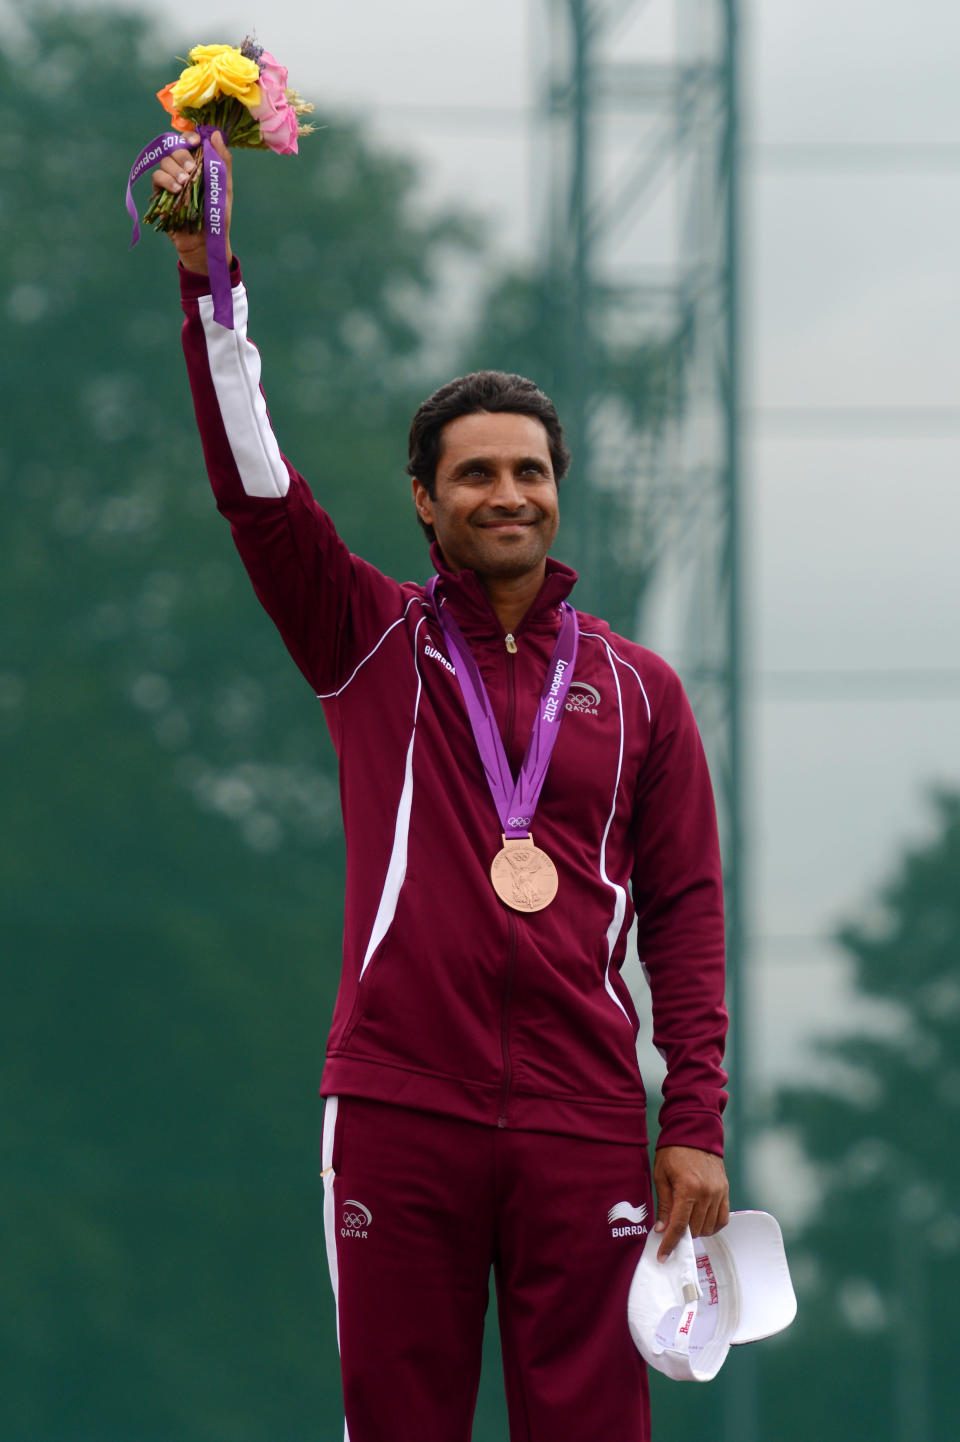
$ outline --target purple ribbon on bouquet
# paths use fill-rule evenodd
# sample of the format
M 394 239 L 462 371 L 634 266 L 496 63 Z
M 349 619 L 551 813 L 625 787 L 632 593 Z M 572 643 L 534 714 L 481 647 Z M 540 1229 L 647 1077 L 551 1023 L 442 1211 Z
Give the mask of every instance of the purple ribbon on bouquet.
M 204 170 L 204 226 L 207 238 L 207 256 L 213 303 L 213 319 L 226 329 L 234 329 L 232 290 L 226 252 L 226 199 L 227 187 L 226 164 L 212 145 L 211 137 L 220 127 L 201 125 L 195 127 L 201 138 Z M 133 221 L 131 248 L 140 240 L 140 226 L 138 212 L 132 196 L 132 186 L 146 171 L 175 149 L 196 148 L 196 141 L 191 145 L 180 132 L 165 132 L 149 143 L 141 152 L 130 171 L 126 192 L 126 207 Z

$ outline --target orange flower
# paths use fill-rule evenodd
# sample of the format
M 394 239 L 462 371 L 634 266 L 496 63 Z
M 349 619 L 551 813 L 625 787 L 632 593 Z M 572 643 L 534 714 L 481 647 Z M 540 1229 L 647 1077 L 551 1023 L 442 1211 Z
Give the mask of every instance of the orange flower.
M 176 109 L 171 98 L 171 92 L 176 82 L 172 82 L 156 93 L 157 97 L 164 109 L 170 114 L 172 127 L 181 132 L 189 132 L 194 128 L 193 123 L 181 115 Z

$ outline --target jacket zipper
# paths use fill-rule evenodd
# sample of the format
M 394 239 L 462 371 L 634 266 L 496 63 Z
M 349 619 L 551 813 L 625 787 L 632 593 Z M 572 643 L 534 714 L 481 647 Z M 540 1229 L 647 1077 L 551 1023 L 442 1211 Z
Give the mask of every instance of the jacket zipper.
M 508 695 L 505 730 L 503 741 L 508 754 L 511 746 L 515 712 L 516 681 L 515 676 L 515 663 L 512 658 L 516 655 L 518 650 L 515 638 L 512 633 L 507 633 L 505 640 L 507 656 L 505 661 L 507 677 L 507 691 Z
M 498 1124 L 501 1129 L 507 1125 L 506 1112 L 512 1077 L 512 1070 L 509 1052 L 509 1020 L 516 959 L 517 939 L 517 928 L 515 916 L 508 914 L 509 946 L 503 997 L 501 1040 L 503 1079 Z M 504 742 L 506 748 L 510 748 L 515 717 L 516 689 L 515 666 L 513 659 L 518 649 L 513 632 L 505 635 L 508 703 L 507 707 Z

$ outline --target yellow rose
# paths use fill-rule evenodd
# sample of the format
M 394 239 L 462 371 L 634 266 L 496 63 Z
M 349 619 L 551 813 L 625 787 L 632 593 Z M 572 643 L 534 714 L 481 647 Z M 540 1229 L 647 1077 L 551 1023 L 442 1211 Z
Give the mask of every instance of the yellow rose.
M 213 45 L 197 45 L 190 50 L 188 58 L 195 64 L 214 59 L 226 53 L 232 52 L 239 55 L 239 51 L 227 44 L 215 44 Z
M 170 90 L 170 98 L 178 111 L 185 107 L 196 109 L 222 96 L 234 96 L 247 107 L 259 105 L 261 98 L 258 82 L 260 69 L 255 61 L 244 56 L 238 48 L 227 45 L 194 46 L 188 58 L 195 63 L 183 71 Z

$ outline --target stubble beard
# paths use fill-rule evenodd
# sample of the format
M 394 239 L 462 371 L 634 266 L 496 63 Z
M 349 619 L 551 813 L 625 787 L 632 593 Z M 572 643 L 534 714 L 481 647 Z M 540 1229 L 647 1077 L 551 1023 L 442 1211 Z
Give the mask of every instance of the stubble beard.
M 550 545 L 539 524 L 529 526 L 529 534 L 518 535 L 509 542 L 505 538 L 481 540 L 470 566 L 479 574 L 502 579 L 516 579 L 540 568 L 544 562 Z

